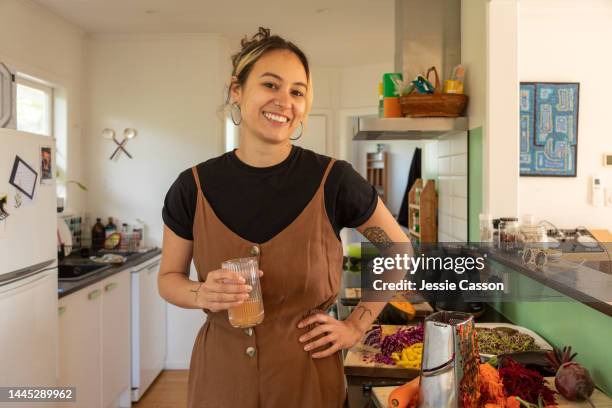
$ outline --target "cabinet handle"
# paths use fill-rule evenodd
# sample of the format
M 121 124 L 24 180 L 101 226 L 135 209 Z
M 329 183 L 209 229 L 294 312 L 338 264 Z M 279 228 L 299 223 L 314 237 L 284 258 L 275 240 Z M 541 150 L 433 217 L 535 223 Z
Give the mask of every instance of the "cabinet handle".
M 58 308 L 58 315 L 62 315 L 66 310 L 66 307 L 65 306 L 61 306 L 59 307 Z
M 119 285 L 115 282 L 111 282 L 105 286 L 105 291 L 107 291 L 107 292 L 113 289 Z
M 88 299 L 91 300 L 92 300 L 98 297 L 101 293 L 102 292 L 98 289 L 96 289 L 88 294 Z
M 157 262 L 156 262 L 152 264 L 147 267 L 147 270 L 151 270 L 158 265 L 159 265 L 159 261 Z

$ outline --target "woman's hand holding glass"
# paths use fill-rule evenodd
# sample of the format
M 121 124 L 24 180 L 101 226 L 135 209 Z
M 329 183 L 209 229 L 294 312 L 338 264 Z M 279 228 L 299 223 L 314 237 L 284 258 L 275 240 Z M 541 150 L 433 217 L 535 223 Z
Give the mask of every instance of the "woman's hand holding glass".
M 253 288 L 245 283 L 245 279 L 233 272 L 221 269 L 217 269 L 209 272 L 205 281 L 200 283 L 191 291 L 195 293 L 195 301 L 199 309 L 207 309 L 214 312 L 228 309 L 239 305 L 249 298 L 249 293 Z M 259 276 L 263 276 L 263 271 L 259 270 Z

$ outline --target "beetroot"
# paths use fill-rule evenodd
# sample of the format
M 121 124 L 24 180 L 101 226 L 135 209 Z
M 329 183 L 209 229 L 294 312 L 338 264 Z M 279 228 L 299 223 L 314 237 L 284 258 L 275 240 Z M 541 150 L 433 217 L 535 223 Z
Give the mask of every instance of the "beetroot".
M 561 365 L 556 374 L 555 379 L 555 386 L 560 394 L 570 401 L 575 401 L 588 400 L 594 390 L 594 384 L 587 369 L 575 362 L 568 362 Z
M 567 399 L 571 401 L 576 401 L 587 400 L 592 407 L 593 405 L 589 398 L 592 394 L 594 390 L 594 384 L 587 369 L 572 360 L 576 357 L 577 353 L 572 353 L 571 347 L 566 346 L 561 350 L 556 348 L 552 351 L 547 352 L 546 356 L 551 364 L 551 370 L 556 371 L 555 382 L 555 386 L 560 394 Z

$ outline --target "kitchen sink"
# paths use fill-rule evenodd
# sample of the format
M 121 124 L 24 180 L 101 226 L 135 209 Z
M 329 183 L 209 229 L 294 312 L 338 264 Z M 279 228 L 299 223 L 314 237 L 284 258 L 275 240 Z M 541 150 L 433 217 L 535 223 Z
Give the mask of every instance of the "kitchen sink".
M 68 281 L 73 281 L 82 279 L 95 273 L 100 272 L 107 269 L 111 267 L 111 265 L 106 265 L 90 263 L 80 263 L 78 264 L 60 264 L 58 267 L 58 276 L 59 280 Z

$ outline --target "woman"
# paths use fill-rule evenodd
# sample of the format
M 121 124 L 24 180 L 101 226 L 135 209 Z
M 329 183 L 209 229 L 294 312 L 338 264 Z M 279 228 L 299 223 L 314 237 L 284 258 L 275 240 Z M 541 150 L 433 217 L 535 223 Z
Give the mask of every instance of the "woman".
M 188 407 L 239 407 L 243 408 L 274 407 L 342 407 L 347 397 L 340 351 L 357 343 L 384 306 L 383 302 L 362 302 L 345 321 L 339 321 L 324 313 L 333 303 L 339 291 L 343 256 L 339 232 L 344 227 L 354 227 L 371 241 L 381 245 L 397 242 L 407 242 L 407 238 L 369 184 L 348 164 L 291 145 L 291 136 L 302 137 L 311 105 L 313 90 L 307 58 L 295 45 L 260 28 L 256 36 L 242 41 L 242 50 L 232 57 L 233 70 L 226 103 L 230 106 L 232 120 L 241 127 L 239 148 L 182 172 L 167 194 L 163 210 L 164 228 L 163 251 L 159 280 L 160 295 L 167 301 L 180 307 L 204 309 L 208 318 L 196 337 L 191 359 L 188 392 Z M 224 260 L 246 256 L 258 256 L 265 315 L 263 323 L 247 330 L 233 328 L 228 322 L 227 309 L 241 303 L 252 289 L 236 276 L 218 269 Z M 187 279 L 192 258 L 198 272 L 198 283 Z

